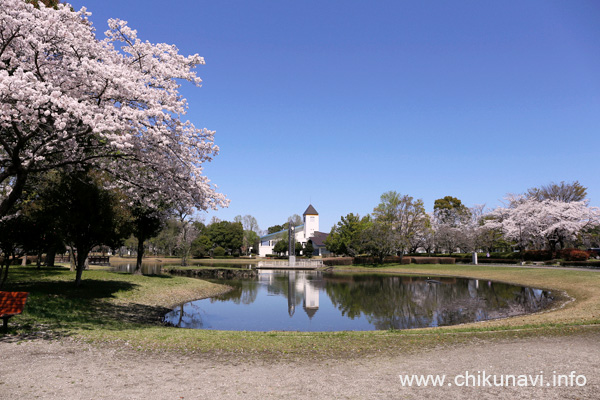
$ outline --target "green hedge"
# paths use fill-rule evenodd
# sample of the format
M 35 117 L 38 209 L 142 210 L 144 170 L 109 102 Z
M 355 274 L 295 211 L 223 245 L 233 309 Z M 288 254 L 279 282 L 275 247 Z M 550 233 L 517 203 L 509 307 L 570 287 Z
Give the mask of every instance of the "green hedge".
M 472 253 L 451 253 L 453 254 L 445 253 L 412 253 L 404 256 L 415 257 L 431 257 L 450 258 L 454 258 L 458 260 L 464 260 L 468 259 L 470 263 L 472 259 Z M 489 258 L 494 259 L 505 259 L 520 260 L 521 256 L 519 252 L 491 252 Z M 477 253 L 479 259 L 488 258 L 487 253 L 483 252 Z
M 456 263 L 456 259 L 455 258 L 445 257 L 440 257 L 439 260 L 439 264 L 454 264 Z
M 455 262 L 460 263 L 471 263 L 472 261 L 472 257 L 455 257 Z
M 411 257 L 411 262 L 415 264 L 439 264 L 440 257 Z
M 492 258 L 482 257 L 478 257 L 478 263 L 485 264 L 485 263 L 496 264 L 515 264 L 521 262 L 518 260 L 512 259 Z
M 417 264 L 421 265 L 426 264 L 455 264 L 455 258 L 447 257 L 433 257 L 411 256 L 392 256 L 390 257 L 386 257 L 384 261 L 386 264 L 390 263 L 406 265 L 413 264 Z M 372 257 L 359 256 L 354 258 L 354 264 L 375 264 L 375 259 Z
M 408 257 L 394 256 L 389 256 L 384 259 L 384 264 L 394 263 L 397 264 L 410 264 L 412 258 Z M 359 256 L 354 258 L 354 264 L 375 264 L 376 262 L 374 257 L 366 256 Z
M 354 259 L 351 257 L 333 257 L 331 258 L 324 258 L 323 260 L 323 264 L 327 266 L 348 266 L 353 264 Z
M 571 266 L 575 267 L 578 266 L 583 267 L 600 268 L 600 260 L 589 260 L 585 261 L 564 261 L 560 263 L 563 266 Z
M 490 258 L 493 259 L 503 259 L 520 260 L 521 256 L 520 252 L 494 252 L 490 253 Z M 479 253 L 478 256 L 480 258 L 485 256 L 488 254 Z

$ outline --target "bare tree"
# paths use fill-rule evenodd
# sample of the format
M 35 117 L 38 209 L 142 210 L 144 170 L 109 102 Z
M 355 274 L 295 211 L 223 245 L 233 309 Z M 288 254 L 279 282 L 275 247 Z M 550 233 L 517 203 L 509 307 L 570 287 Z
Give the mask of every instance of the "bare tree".
M 182 208 L 177 211 L 178 219 L 180 223 L 180 230 L 177 239 L 177 246 L 181 252 L 181 265 L 186 267 L 188 258 L 191 251 L 192 243 L 197 237 L 199 233 L 198 229 L 196 228 L 193 220 L 190 216 L 190 210 Z
M 539 201 L 547 200 L 551 200 L 569 203 L 570 202 L 583 201 L 587 195 L 587 188 L 583 186 L 577 181 L 570 183 L 566 183 L 562 181 L 558 184 L 553 182 L 547 185 L 544 185 L 538 188 L 531 188 L 527 190 L 526 197 Z
M 259 232 L 259 227 L 256 218 L 251 215 L 245 215 L 241 221 L 243 225 L 244 230 L 249 231 L 251 231 L 257 233 Z

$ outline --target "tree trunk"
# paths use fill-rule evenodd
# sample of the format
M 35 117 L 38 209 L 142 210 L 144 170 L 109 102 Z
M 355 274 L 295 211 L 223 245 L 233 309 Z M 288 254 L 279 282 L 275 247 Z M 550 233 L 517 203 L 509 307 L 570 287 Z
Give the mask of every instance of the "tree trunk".
M 54 246 L 52 246 L 52 247 L 48 249 L 46 256 L 46 266 L 50 267 L 54 267 L 55 263 L 56 250 Z
M 556 241 L 552 240 L 549 240 L 550 253 L 551 252 L 552 254 L 552 256 L 553 258 L 556 252 Z
M 1 268 L 0 269 L 0 289 L 2 289 L 7 279 L 8 271 L 10 264 L 10 258 L 6 255 L 5 254 L 5 259 L 3 260 L 3 264 Z
M 76 254 L 72 246 L 70 246 L 69 258 L 70 268 L 71 271 L 75 271 L 76 269 L 77 262 L 75 256 L 76 258 Z
M 78 288 L 79 287 L 81 283 L 82 273 L 85 267 L 86 260 L 89 253 L 89 250 L 85 250 L 78 248 L 78 250 L 76 260 L 76 277 L 75 284 Z
M 145 237 L 141 237 L 139 239 L 138 237 L 137 255 L 136 268 L 135 266 L 134 274 L 140 274 L 143 272 L 141 271 L 142 265 L 142 261 L 145 249 L 144 246 Z

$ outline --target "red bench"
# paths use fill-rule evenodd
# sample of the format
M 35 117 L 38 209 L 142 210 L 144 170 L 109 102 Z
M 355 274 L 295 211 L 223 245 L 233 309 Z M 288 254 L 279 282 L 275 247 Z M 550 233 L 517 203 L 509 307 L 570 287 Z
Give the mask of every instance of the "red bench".
M 29 292 L 0 292 L 0 316 L 3 320 L 3 327 L 2 331 L 6 333 L 8 329 L 8 319 L 11 317 L 22 313 L 24 309 L 27 299 Z

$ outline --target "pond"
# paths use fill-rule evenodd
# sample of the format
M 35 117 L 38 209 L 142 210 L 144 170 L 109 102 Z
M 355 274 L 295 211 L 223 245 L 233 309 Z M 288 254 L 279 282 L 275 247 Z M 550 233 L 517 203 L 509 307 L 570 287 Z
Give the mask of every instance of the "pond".
M 195 301 L 180 305 L 165 316 L 165 322 L 178 327 L 200 329 L 251 331 L 329 331 L 407 329 L 451 325 L 500 318 L 534 312 L 544 309 L 553 301 L 552 292 L 498 282 L 460 278 L 431 278 L 424 276 L 406 276 L 367 274 L 345 274 L 310 271 L 292 271 L 270 270 L 259 272 L 258 278 L 238 280 L 214 281 L 232 286 L 233 290 L 220 296 Z

